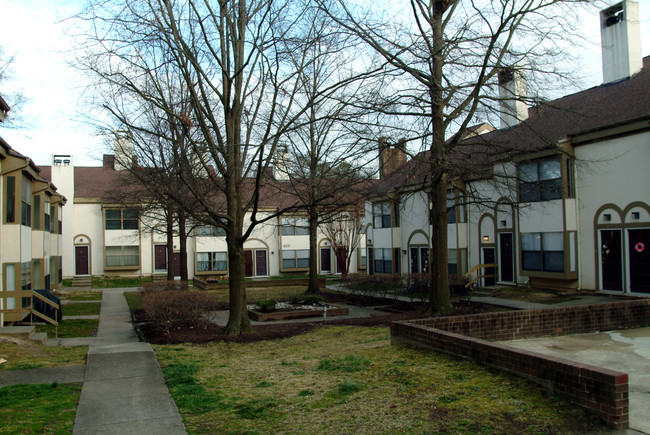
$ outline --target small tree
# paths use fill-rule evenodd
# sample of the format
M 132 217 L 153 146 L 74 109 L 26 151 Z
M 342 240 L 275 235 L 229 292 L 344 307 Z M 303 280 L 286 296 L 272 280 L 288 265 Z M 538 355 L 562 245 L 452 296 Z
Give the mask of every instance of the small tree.
M 353 254 L 357 252 L 361 240 L 364 218 L 363 213 L 359 207 L 351 207 L 347 210 L 341 211 L 328 222 L 325 226 L 325 232 L 331 242 L 336 258 L 338 267 L 343 277 L 348 275 Z

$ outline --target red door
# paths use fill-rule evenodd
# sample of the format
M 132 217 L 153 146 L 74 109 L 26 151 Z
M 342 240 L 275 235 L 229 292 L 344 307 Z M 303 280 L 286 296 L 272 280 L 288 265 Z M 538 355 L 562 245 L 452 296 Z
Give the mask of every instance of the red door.
M 330 248 L 321 248 L 321 272 L 326 273 L 330 273 L 332 269 L 331 264 L 331 252 Z
M 181 275 L 181 254 L 179 253 L 174 253 L 173 257 L 174 259 L 174 276 L 176 277 L 180 277 Z
M 89 275 L 89 250 L 88 246 L 75 246 L 75 275 Z
M 155 270 L 159 271 L 167 269 L 167 245 L 154 245 L 154 256 Z

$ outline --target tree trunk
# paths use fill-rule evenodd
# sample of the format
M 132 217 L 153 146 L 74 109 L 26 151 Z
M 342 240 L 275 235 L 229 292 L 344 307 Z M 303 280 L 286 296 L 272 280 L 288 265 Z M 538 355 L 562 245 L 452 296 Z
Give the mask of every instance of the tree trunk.
M 173 207 L 168 205 L 167 210 L 167 223 L 166 227 L 167 245 L 167 281 L 174 281 L 174 255 L 173 257 L 174 249 L 173 241 L 174 231 L 174 220 Z
M 431 108 L 432 141 L 431 146 L 431 178 L 432 228 L 430 258 L 431 272 L 430 296 L 426 312 L 433 313 L 447 313 L 453 310 L 451 303 L 448 280 L 447 249 L 447 210 L 446 206 L 447 170 L 446 166 L 447 152 L 445 145 L 444 103 L 443 96 L 443 50 L 444 46 L 443 27 L 443 14 L 449 3 L 445 1 L 436 1 L 432 10 L 431 20 L 433 52 L 435 53 L 431 58 L 432 83 L 430 88 Z
M 186 224 L 186 217 L 183 211 L 179 211 L 178 214 L 179 236 L 180 251 L 181 273 L 181 281 L 188 282 L 189 278 L 188 267 L 187 239 Z
M 433 185 L 431 194 L 432 208 L 432 232 L 431 237 L 430 260 L 431 279 L 429 301 L 426 311 L 430 313 L 450 313 L 453 309 L 451 303 L 449 290 L 447 256 L 447 220 L 446 197 L 446 181 L 447 177 L 444 175 L 437 180 L 432 182 Z
M 229 319 L 224 331 L 225 334 L 239 334 L 252 331 L 253 329 L 247 314 L 246 299 L 245 262 L 243 244 L 238 242 L 239 238 L 228 236 L 227 239 L 228 247 L 229 269 Z
M 317 241 L 318 219 L 318 212 L 312 206 L 309 210 L 309 248 L 310 252 L 309 269 L 309 284 L 306 294 L 314 294 L 318 295 L 321 294 L 318 281 L 318 248 Z

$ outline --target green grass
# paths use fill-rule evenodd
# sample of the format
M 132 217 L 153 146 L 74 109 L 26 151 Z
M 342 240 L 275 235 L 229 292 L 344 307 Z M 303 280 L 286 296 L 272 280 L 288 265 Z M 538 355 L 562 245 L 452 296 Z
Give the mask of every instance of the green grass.
M 23 433 L 52 433 L 57 434 L 72 433 L 77 405 L 82 386 L 81 384 L 58 384 L 23 385 L 10 386 L 0 389 L 0 433 L 14 434 Z
M 144 284 L 152 281 L 152 277 L 147 277 L 143 278 L 137 277 L 91 277 L 91 286 L 93 289 L 106 288 L 136 287 L 142 286 Z
M 80 320 L 64 320 L 59 323 L 58 328 L 58 338 L 84 337 L 88 337 L 96 335 L 99 321 L 97 320 L 82 319 Z M 40 325 L 36 327 L 37 332 L 43 332 L 47 333 L 48 337 L 55 337 L 55 326 L 47 324 L 49 325 Z
M 243 344 L 231 343 L 154 346 L 171 394 L 177 404 L 189 433 L 276 433 L 281 432 L 302 433 L 536 433 L 597 432 L 605 429 L 597 419 L 571 404 L 561 400 L 546 390 L 521 378 L 484 368 L 472 362 L 437 353 L 404 346 L 390 345 L 389 328 L 323 327 L 312 332 L 285 339 Z
M 143 308 L 142 298 L 142 294 L 138 291 L 134 292 L 125 292 L 124 295 L 127 301 L 129 309 L 132 313 L 137 310 Z
M 102 296 L 102 291 L 77 290 L 73 290 L 67 289 L 65 290 L 57 290 L 56 295 L 62 300 L 80 301 L 84 301 L 101 300 Z
M 86 357 L 88 350 L 87 346 L 62 347 L 41 345 L 25 340 L 15 340 L 12 342 L 0 342 L 0 358 L 7 360 L 6 362 L 0 365 L 0 370 L 9 370 L 33 368 L 66 366 L 75 365 L 82 365 L 86 363 Z
M 67 304 L 62 307 L 63 315 L 68 316 L 95 315 L 99 315 L 100 311 L 101 305 L 100 303 L 77 303 L 73 304 Z

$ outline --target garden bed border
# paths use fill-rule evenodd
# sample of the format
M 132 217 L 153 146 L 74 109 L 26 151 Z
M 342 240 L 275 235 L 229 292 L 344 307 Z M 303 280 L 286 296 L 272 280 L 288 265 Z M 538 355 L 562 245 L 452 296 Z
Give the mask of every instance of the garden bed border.
M 309 285 L 309 278 L 289 278 L 285 279 L 246 280 L 246 287 L 268 287 L 300 285 L 301 286 L 305 286 Z M 229 285 L 228 281 L 212 282 L 208 282 L 195 277 L 193 281 L 194 287 L 200 290 L 211 290 L 228 289 Z M 326 287 L 326 277 L 319 277 L 318 279 L 319 287 L 323 288 Z
M 527 338 L 565 335 L 642 327 L 650 326 L 650 300 L 645 299 L 592 305 L 491 313 L 396 322 L 391 324 L 391 343 L 406 343 L 455 355 L 526 377 L 556 392 L 563 397 L 601 417 L 610 427 L 626 429 L 629 425 L 629 396 L 628 374 L 510 347 L 504 344 L 491 342 Z
M 316 317 L 323 317 L 323 310 L 308 310 L 286 311 L 276 311 L 265 313 L 258 311 L 249 309 L 248 312 L 249 318 L 256 321 L 283 320 Z M 349 315 L 349 308 L 345 307 L 341 307 L 334 305 L 328 305 L 327 316 L 334 316 Z

